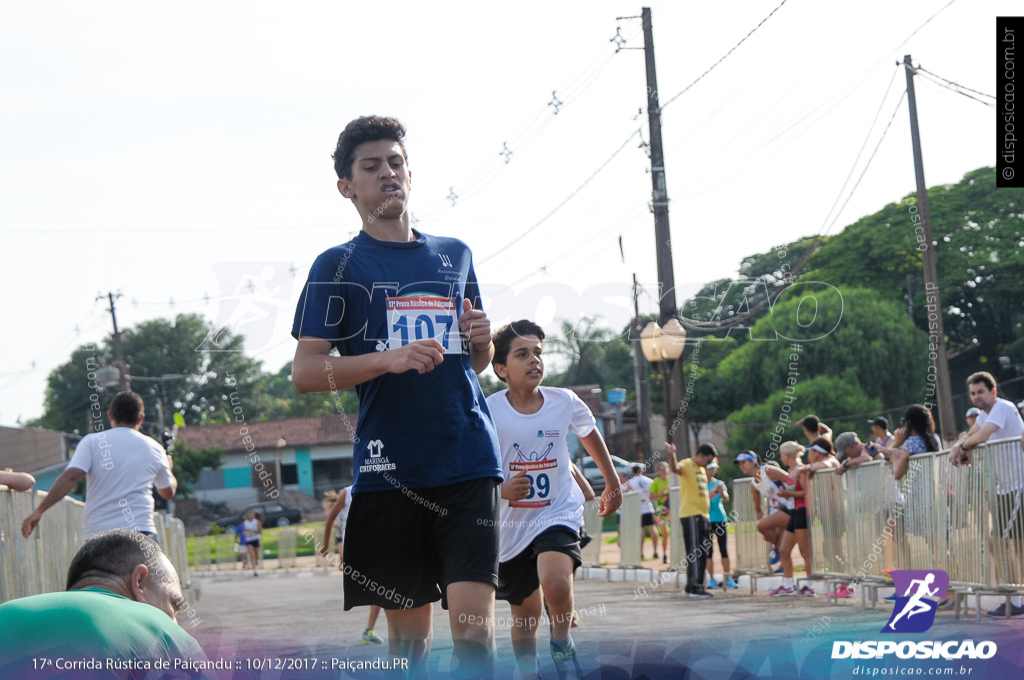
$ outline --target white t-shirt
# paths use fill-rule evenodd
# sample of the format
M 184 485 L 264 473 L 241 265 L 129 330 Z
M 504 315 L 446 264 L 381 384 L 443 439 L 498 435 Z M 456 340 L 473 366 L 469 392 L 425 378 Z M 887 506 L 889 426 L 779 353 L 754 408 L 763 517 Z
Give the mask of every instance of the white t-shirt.
M 780 506 L 785 509 L 789 510 L 793 510 L 793 503 L 792 499 L 778 497 L 778 491 L 785 487 L 769 477 L 767 473 L 768 464 L 763 464 L 760 469 L 760 481 L 754 483 L 754 488 L 757 489 L 762 498 L 768 498 L 770 511 L 773 511 Z M 775 469 L 785 472 L 779 468 Z
M 67 467 L 83 470 L 87 474 L 86 499 L 84 514 L 86 539 L 106 530 L 124 528 L 155 533 L 156 529 L 153 519 L 154 503 L 150 488 L 154 484 L 159 488 L 170 487 L 173 479 L 165 450 L 154 440 L 130 427 L 115 427 L 108 430 L 86 435 L 79 443 Z
M 499 562 L 506 562 L 524 551 L 537 536 L 552 526 L 564 526 L 577 532 L 582 516 L 583 495 L 572 475 L 566 438 L 570 429 L 582 438 L 588 435 L 596 428 L 595 419 L 587 406 L 572 392 L 564 389 L 540 386 L 544 402 L 538 413 L 521 414 L 509 404 L 506 389 L 490 396 L 486 400 L 497 430 L 502 458 L 502 470 L 506 481 L 525 471 L 532 481 L 531 495 L 511 505 L 506 499 L 501 499 Z
M 654 481 L 649 478 L 641 475 L 632 477 L 627 481 L 627 485 L 631 491 L 639 491 L 641 494 L 641 514 L 652 514 L 654 511 L 650 496 L 650 488 Z
M 976 418 L 976 424 L 979 428 L 988 423 L 996 425 L 997 430 L 990 435 L 989 440 L 993 440 L 1021 437 L 1024 432 L 1024 423 L 1015 405 L 1007 399 L 998 398 L 989 412 L 981 411 Z M 1024 488 L 1024 454 L 1018 444 L 1007 450 L 1005 449 L 994 453 L 992 459 L 997 482 L 996 493 L 1003 494 Z

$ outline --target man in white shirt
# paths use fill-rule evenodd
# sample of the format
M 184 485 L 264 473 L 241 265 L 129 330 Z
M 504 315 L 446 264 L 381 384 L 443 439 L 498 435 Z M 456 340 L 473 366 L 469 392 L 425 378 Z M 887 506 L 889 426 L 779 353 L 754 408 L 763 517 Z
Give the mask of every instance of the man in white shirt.
M 124 528 L 140 532 L 155 540 L 156 528 L 153 519 L 154 503 L 150 488 L 154 483 L 160 496 L 170 500 L 176 493 L 177 481 L 172 472 L 172 460 L 158 442 L 138 431 L 145 417 L 142 398 L 133 391 L 117 393 L 107 414 L 112 428 L 88 434 L 80 441 L 66 469 L 57 479 L 39 506 L 22 524 L 22 534 L 27 539 L 38 524 L 45 511 L 63 499 L 83 477 L 87 477 L 87 498 L 85 506 L 85 539 L 107 530 Z
M 993 507 L 994 548 L 997 557 L 1006 568 L 1010 579 L 1014 582 L 1021 581 L 1021 566 L 1024 562 L 1024 452 L 1016 446 L 1011 450 L 993 451 L 991 461 L 997 479 Z M 949 461 L 954 465 L 970 465 L 972 456 L 970 451 L 986 441 L 1021 437 L 1024 432 L 1024 421 L 1013 403 L 997 396 L 997 386 L 994 377 L 989 372 L 977 372 L 968 377 L 967 383 L 972 404 L 981 410 L 967 435 L 952 447 Z M 996 618 L 1024 618 L 1024 601 L 1018 596 L 1011 598 L 1010 612 L 1006 611 L 1006 603 L 987 614 Z

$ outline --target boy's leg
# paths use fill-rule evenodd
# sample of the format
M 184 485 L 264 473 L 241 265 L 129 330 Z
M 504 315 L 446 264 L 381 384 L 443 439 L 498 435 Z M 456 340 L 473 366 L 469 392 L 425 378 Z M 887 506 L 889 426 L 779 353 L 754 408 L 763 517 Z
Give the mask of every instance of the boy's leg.
M 539 588 L 519 605 L 511 605 L 511 612 L 513 620 L 511 631 L 512 646 L 522 680 L 533 680 L 538 675 L 538 632 L 543 610 L 543 599 Z
M 537 567 L 540 580 L 552 623 L 552 631 L 554 639 L 559 642 L 567 641 L 569 634 L 574 606 L 573 579 L 574 562 L 572 557 L 563 553 L 550 551 L 538 555 Z

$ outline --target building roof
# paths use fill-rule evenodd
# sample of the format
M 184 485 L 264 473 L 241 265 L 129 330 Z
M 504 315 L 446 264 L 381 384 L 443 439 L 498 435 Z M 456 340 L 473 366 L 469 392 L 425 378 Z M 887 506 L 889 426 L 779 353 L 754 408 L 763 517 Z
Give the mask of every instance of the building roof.
M 213 447 L 220 447 L 227 453 L 245 451 L 247 447 L 255 446 L 257 450 L 270 450 L 278 448 L 282 438 L 285 442 L 279 446 L 291 449 L 353 443 L 356 424 L 355 417 L 332 416 L 297 418 L 281 420 L 185 426 L 178 431 L 177 438 L 197 450 Z M 252 444 L 243 441 L 245 436 L 251 437 Z
M 39 428 L 22 428 L 0 427 L 0 468 L 8 467 L 16 471 L 31 473 L 41 469 L 66 462 L 69 458 L 69 449 L 79 438 L 59 431 Z

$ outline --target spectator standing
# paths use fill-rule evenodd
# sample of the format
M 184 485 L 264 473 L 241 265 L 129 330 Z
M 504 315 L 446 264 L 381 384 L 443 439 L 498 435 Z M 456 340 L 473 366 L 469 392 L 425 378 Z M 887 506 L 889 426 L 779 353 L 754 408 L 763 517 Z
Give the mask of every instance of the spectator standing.
M 826 425 L 815 415 L 808 415 L 796 422 L 802 427 L 807 441 L 811 444 L 820 437 L 832 441 L 832 430 Z
M 887 419 L 883 417 L 879 417 L 868 423 L 872 426 L 872 434 L 874 438 L 874 443 L 883 446 L 891 446 L 894 435 L 888 430 L 889 424 Z
M 82 478 L 86 477 L 85 539 L 104 531 L 117 528 L 131 529 L 156 539 L 156 527 L 153 519 L 154 501 L 150 489 L 155 483 L 160 497 L 171 499 L 176 494 L 177 482 L 172 472 L 172 458 L 159 443 L 139 431 L 145 416 L 143 399 L 133 391 L 119 392 L 112 401 L 107 415 L 112 425 L 109 430 L 87 434 L 79 443 L 67 467 L 56 480 L 38 508 L 23 521 L 22 534 L 27 539 L 46 511 L 70 493 Z
M 657 476 L 653 481 L 650 489 L 650 493 L 654 508 L 654 517 L 662 543 L 662 562 L 668 564 L 668 545 L 671 531 L 670 490 L 670 483 L 668 462 L 661 462 L 658 466 Z
M 690 598 L 711 598 L 713 594 L 706 592 L 705 586 L 709 533 L 709 516 L 710 502 L 705 467 L 717 456 L 717 452 L 711 444 L 701 444 L 692 458 L 684 459 L 681 463 L 677 461 L 675 444 L 666 444 L 669 455 L 669 469 L 680 477 L 680 502 L 679 515 L 683 532 L 687 578 L 685 589 Z M 677 565 L 682 561 L 677 559 Z
M 635 464 L 632 469 L 632 476 L 627 481 L 628 490 L 641 492 L 641 531 L 651 538 L 653 546 L 653 559 L 658 559 L 658 544 L 659 536 L 655 521 L 654 508 L 651 498 L 651 488 L 654 482 L 644 474 L 644 466 Z M 642 534 L 641 551 L 641 560 L 643 560 L 643 536 Z
M 997 550 L 1002 554 L 1012 582 L 1021 582 L 1024 565 L 1024 448 L 1024 438 L 1013 451 L 993 452 L 990 460 L 995 472 L 996 482 L 993 516 Z M 972 457 L 972 450 L 986 441 L 1010 438 L 1021 438 L 1024 428 L 1021 414 L 1011 401 L 998 397 L 998 387 L 993 376 L 987 372 L 977 372 L 968 377 L 967 384 L 972 402 L 981 412 L 977 415 L 975 423 L 966 436 L 952 446 L 949 458 L 953 465 L 970 465 Z M 1024 618 L 1024 600 L 1019 596 L 1013 596 L 1008 613 L 1005 602 L 987 615 L 997 618 Z
M 714 579 L 714 546 L 717 541 L 723 570 L 722 575 L 722 582 L 725 588 L 739 588 L 732 576 L 730 558 L 728 550 L 728 517 L 725 512 L 723 502 L 730 500 L 725 482 L 714 478 L 719 466 L 717 458 L 709 463 L 706 468 L 710 501 L 709 520 L 710 539 L 708 556 L 709 574 L 707 589 L 717 589 L 720 583 Z

